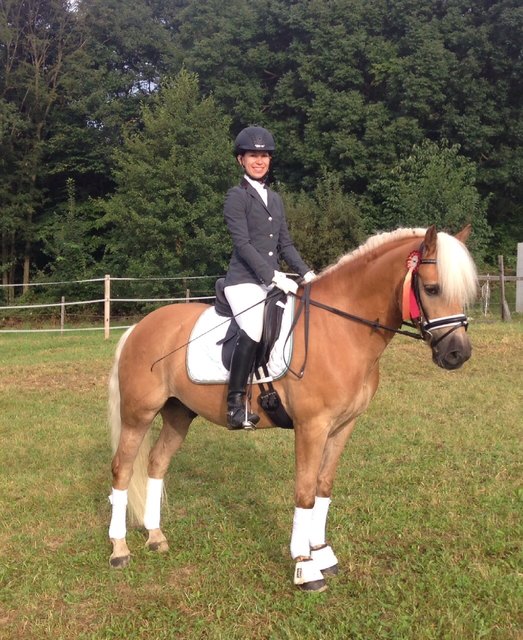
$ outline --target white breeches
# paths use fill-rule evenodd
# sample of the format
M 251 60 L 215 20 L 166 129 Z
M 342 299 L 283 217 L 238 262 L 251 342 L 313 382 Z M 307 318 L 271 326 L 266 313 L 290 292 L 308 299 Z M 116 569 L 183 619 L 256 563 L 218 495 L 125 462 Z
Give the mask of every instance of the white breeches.
M 264 301 L 270 288 L 264 285 L 252 283 L 243 283 L 225 287 L 224 292 L 238 325 L 250 338 L 256 342 L 260 341 L 262 336 L 263 328 Z

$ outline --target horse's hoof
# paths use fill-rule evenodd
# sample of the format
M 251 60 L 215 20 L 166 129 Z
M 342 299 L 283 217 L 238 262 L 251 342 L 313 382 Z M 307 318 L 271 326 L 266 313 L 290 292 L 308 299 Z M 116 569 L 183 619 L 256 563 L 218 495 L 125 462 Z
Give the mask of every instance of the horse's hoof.
M 298 585 L 299 589 L 302 591 L 310 593 L 320 593 L 326 591 L 328 587 L 325 580 L 324 579 L 318 580 Z
M 339 571 L 339 566 L 340 565 L 336 564 L 332 566 L 324 569 L 320 569 L 324 577 L 330 577 L 338 575 Z
M 160 553 L 165 553 L 169 550 L 169 546 L 167 540 L 163 540 L 163 541 L 154 542 L 146 545 L 149 550 L 153 552 Z
M 319 593 L 324 591 L 327 589 L 327 585 L 322 573 L 314 559 L 310 557 L 308 558 L 303 557 L 297 560 L 295 567 L 294 580 L 294 584 L 302 591 Z
M 122 569 L 128 566 L 130 562 L 130 555 L 126 555 L 126 556 L 115 557 L 111 556 L 110 559 L 110 564 L 111 568 L 120 569 Z
M 311 551 L 311 556 L 324 577 L 331 577 L 337 575 L 339 570 L 338 560 L 329 544 L 324 544 L 317 547 L 313 547 Z

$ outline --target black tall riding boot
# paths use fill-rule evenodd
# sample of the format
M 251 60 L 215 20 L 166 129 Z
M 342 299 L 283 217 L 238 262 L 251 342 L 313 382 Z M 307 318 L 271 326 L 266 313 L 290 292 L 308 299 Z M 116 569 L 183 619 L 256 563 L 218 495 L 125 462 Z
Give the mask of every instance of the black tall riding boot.
M 253 340 L 241 329 L 233 354 L 231 362 L 229 385 L 227 399 L 227 428 L 231 430 L 245 428 L 253 427 L 260 419 L 258 415 L 254 413 L 248 412 L 246 417 L 245 404 L 246 387 L 249 375 L 251 372 L 258 343 Z

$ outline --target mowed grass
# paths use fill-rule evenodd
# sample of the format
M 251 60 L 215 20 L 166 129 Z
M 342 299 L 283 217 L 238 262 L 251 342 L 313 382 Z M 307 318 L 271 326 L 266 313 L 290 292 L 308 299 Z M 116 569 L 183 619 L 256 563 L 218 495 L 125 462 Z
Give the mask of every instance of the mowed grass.
M 301 594 L 292 585 L 293 565 L 287 553 L 293 512 L 293 433 L 275 430 L 253 433 L 237 433 L 196 421 L 181 452 L 173 460 L 167 481 L 169 501 L 161 523 L 172 548 L 166 556 L 145 551 L 143 531 L 130 530 L 128 540 L 133 554 L 131 566 L 125 571 L 109 570 L 107 529 L 109 520 L 110 454 L 106 425 L 106 381 L 118 335 L 105 342 L 100 334 L 0 335 L 0 501 L 0 639 L 130 639 L 134 638 L 285 639 L 515 639 L 523 637 L 522 524 L 523 323 L 514 323 L 471 324 L 470 333 L 474 348 L 472 359 L 458 372 L 444 372 L 433 365 L 425 345 L 397 336 L 382 358 L 382 382 L 370 409 L 360 421 L 340 463 L 331 512 L 329 537 L 342 567 L 325 594 Z

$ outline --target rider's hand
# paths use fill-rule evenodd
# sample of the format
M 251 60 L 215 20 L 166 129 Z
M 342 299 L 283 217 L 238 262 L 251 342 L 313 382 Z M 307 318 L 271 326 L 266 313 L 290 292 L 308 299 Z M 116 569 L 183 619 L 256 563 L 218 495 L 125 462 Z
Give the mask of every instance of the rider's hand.
M 275 270 L 272 282 L 280 289 L 287 294 L 291 291 L 294 295 L 298 289 L 298 285 L 295 281 L 288 277 L 283 273 Z
M 302 279 L 304 283 L 308 283 L 312 281 L 316 278 L 316 275 L 314 271 L 310 270 L 304 275 Z

